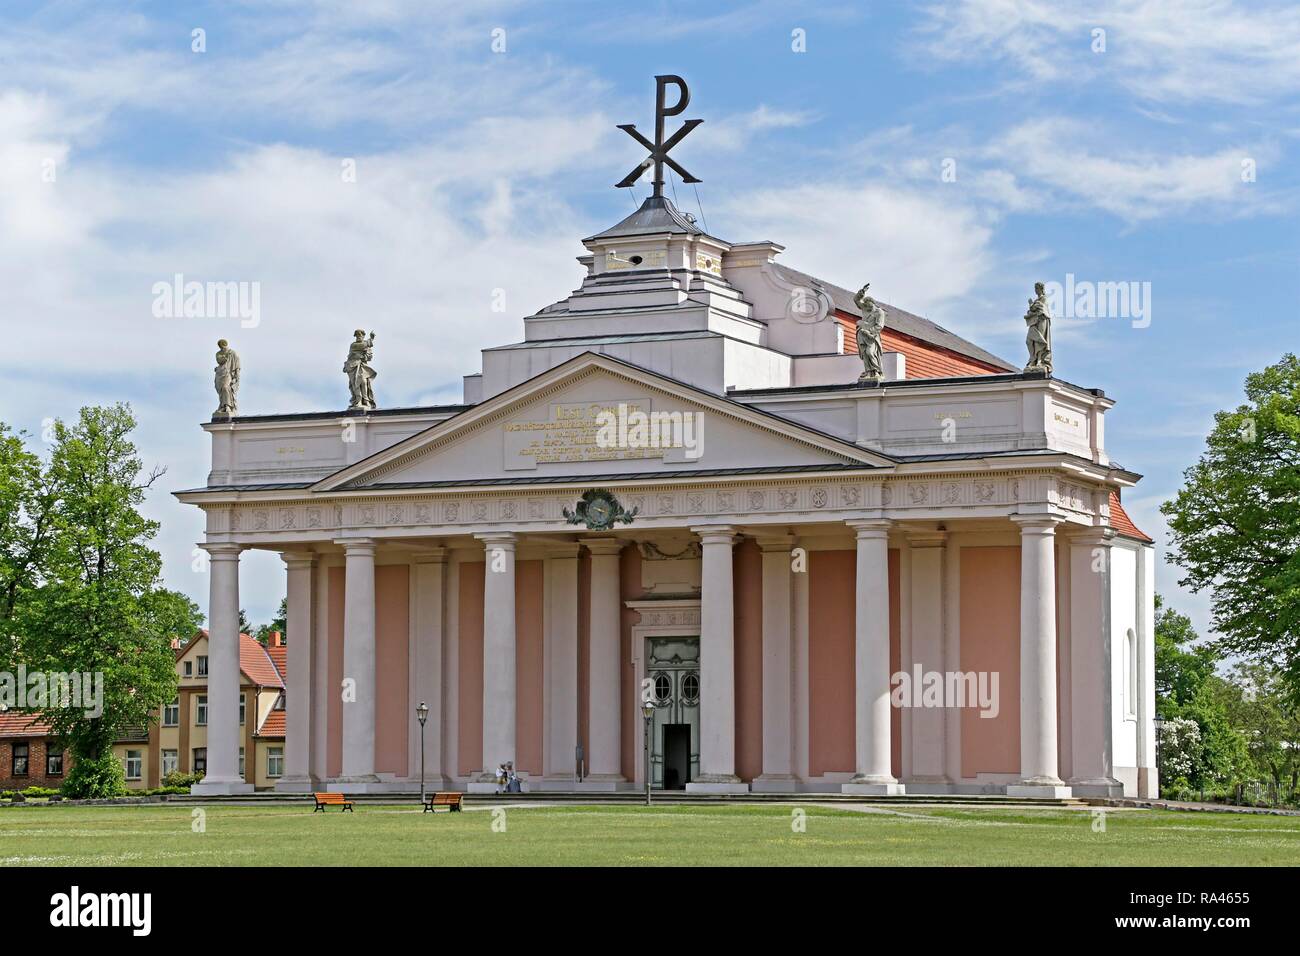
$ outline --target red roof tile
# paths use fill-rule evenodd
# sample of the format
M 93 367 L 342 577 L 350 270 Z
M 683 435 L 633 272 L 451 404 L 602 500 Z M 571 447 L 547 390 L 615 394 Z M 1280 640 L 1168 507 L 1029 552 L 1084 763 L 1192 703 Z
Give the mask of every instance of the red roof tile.
M 48 736 L 50 732 L 50 726 L 31 712 L 17 711 L 2 711 L 0 715 L 0 737 L 8 737 L 12 738 Z
M 285 734 L 285 711 L 281 709 L 272 709 L 266 717 L 256 735 L 265 738 L 283 738 Z
M 882 351 L 901 352 L 905 357 L 905 379 L 957 377 L 1003 373 L 1007 370 L 928 342 L 890 328 L 882 330 Z M 856 318 L 838 310 L 834 315 L 844 328 L 844 354 L 857 354 L 856 331 Z
M 267 646 L 266 650 L 278 670 L 282 680 L 287 680 L 287 648 L 284 644 Z
M 284 684 L 280 674 L 264 646 L 248 634 L 240 634 L 240 670 L 258 686 L 283 688 Z
M 1153 539 L 1138 529 L 1124 509 L 1121 504 L 1120 495 L 1117 490 L 1112 490 L 1109 497 L 1110 517 L 1111 524 L 1119 535 L 1139 540 L 1148 543 L 1154 543 Z

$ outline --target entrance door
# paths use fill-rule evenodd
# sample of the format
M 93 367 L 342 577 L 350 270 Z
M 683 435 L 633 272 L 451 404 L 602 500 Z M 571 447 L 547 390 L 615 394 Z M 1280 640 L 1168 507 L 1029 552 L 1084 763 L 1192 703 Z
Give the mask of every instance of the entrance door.
M 699 637 L 647 638 L 647 674 L 653 682 L 655 711 L 650 730 L 652 787 L 659 789 L 682 789 L 699 774 L 700 717 L 699 712 Z

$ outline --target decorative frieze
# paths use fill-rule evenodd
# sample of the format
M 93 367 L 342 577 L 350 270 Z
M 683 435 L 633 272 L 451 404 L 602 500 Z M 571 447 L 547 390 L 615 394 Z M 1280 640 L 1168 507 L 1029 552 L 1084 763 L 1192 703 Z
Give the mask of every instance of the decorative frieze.
M 1035 503 L 1091 518 L 1099 507 L 1104 515 L 1108 496 L 1104 488 L 1072 481 L 1053 473 L 1020 471 L 1005 475 L 978 475 L 878 478 L 857 477 L 837 482 L 819 478 L 778 482 L 721 482 L 715 485 L 618 489 L 619 499 L 638 511 L 638 522 L 660 524 L 664 518 L 689 523 L 704 515 L 732 521 L 775 519 L 846 520 L 871 510 L 898 519 L 966 512 L 973 516 L 1016 512 L 1025 503 Z M 329 504 L 307 501 L 269 505 L 256 502 L 208 506 L 208 532 L 247 535 L 298 535 L 360 529 L 411 529 L 423 534 L 469 533 L 495 524 L 518 528 L 559 526 L 563 509 L 572 506 L 576 493 L 571 489 L 540 492 L 530 488 L 527 493 L 503 491 L 496 494 L 418 493 L 361 498 Z

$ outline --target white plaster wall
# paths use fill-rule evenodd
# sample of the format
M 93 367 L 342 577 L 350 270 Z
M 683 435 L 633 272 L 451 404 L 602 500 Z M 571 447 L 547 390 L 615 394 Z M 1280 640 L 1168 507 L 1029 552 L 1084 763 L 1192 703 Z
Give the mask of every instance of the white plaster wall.
M 1134 768 L 1137 764 L 1137 700 L 1130 702 L 1126 679 L 1129 663 L 1126 635 L 1130 628 L 1137 634 L 1136 603 L 1138 564 L 1136 550 L 1125 542 L 1112 547 L 1110 586 L 1110 618 L 1113 754 L 1116 776 L 1125 781 L 1126 794 L 1130 794 L 1128 776 L 1120 774 L 1120 768 Z

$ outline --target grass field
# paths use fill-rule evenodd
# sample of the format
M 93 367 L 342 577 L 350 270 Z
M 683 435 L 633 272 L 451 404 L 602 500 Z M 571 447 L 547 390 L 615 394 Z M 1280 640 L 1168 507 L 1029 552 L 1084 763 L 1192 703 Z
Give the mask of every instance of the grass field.
M 362 805 L 353 813 L 314 813 L 306 806 L 206 806 L 199 821 L 192 806 L 24 807 L 0 811 L 0 866 L 193 865 L 829 865 L 1300 865 L 1300 818 L 1130 810 L 1107 812 L 1104 832 L 1095 832 L 1093 815 L 1085 810 L 956 809 L 915 807 L 850 809 L 803 804 L 805 831 L 795 832 L 793 806 L 685 806 L 646 808 L 623 806 L 511 807 L 502 815 L 482 806 L 457 814 L 424 814 L 408 805 Z

